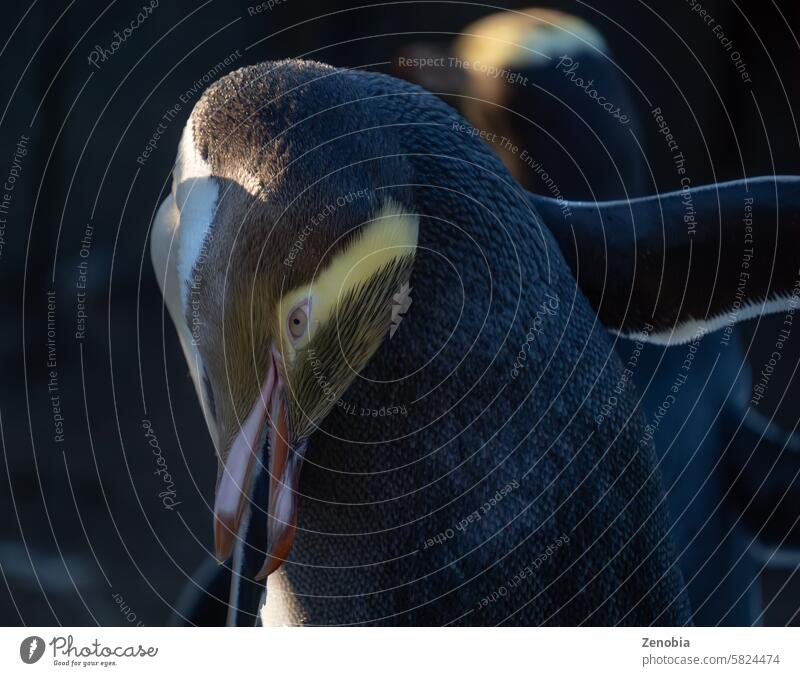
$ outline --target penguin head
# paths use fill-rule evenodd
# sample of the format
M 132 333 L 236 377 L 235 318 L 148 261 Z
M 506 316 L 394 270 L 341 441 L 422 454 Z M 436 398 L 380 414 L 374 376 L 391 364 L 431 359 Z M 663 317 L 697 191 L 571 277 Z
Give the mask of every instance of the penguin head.
M 269 481 L 268 516 L 267 558 L 257 578 L 275 571 L 290 550 L 296 521 L 297 483 L 308 439 L 369 361 L 409 304 L 409 280 L 417 246 L 418 218 L 404 189 L 406 167 L 398 160 L 369 161 L 376 143 L 391 149 L 391 132 L 368 131 L 364 108 L 331 110 L 331 100 L 341 101 L 347 78 L 327 87 L 324 79 L 335 70 L 314 64 L 316 96 L 297 96 L 296 89 L 309 80 L 308 68 L 294 64 L 291 69 L 268 64 L 235 72 L 209 88 L 195 107 L 183 133 L 173 175 L 173 189 L 160 208 L 153 227 L 152 254 L 165 299 L 181 339 L 220 461 L 215 507 L 215 547 L 219 560 L 231 555 L 262 447 Z M 324 127 L 314 117 L 324 116 Z

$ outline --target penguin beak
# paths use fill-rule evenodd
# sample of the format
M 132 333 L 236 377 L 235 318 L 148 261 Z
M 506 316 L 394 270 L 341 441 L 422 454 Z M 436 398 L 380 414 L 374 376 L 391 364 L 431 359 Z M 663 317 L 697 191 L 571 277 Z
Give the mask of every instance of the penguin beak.
M 268 371 L 258 398 L 231 445 L 217 488 L 215 503 L 215 551 L 217 559 L 222 563 L 231 556 L 252 482 L 252 474 L 261 446 L 261 440 L 268 444 L 269 494 L 267 508 L 267 546 L 266 559 L 255 580 L 264 579 L 278 568 L 290 551 L 296 527 L 297 491 L 301 467 L 307 442 L 292 443 L 289 437 L 284 383 L 278 367 L 282 357 L 273 347 Z

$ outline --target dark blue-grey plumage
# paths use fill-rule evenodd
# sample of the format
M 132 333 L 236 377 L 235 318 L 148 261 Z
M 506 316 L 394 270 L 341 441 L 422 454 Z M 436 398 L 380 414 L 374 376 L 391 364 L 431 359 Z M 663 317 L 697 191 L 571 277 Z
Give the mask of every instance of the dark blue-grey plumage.
M 451 109 L 421 89 L 378 74 L 342 71 L 311 63 L 283 62 L 243 69 L 226 78 L 224 90 L 231 108 L 252 106 L 253 118 L 276 152 L 263 154 L 253 138 L 249 158 L 267 160 L 259 169 L 269 190 L 270 171 L 278 171 L 296 194 L 335 196 L 353 187 L 404 198 L 421 218 L 419 250 L 412 278 L 413 307 L 392 340 L 386 342 L 310 442 L 301 479 L 298 530 L 290 559 L 270 580 L 270 593 L 286 601 L 281 620 L 309 624 L 681 624 L 689 614 L 680 573 L 674 562 L 655 457 L 630 393 L 624 393 L 602 426 L 594 418 L 622 373 L 607 333 L 576 286 L 557 245 L 527 196 L 484 144 L 455 130 L 463 121 Z M 379 418 L 358 413 L 404 404 L 408 414 Z M 557 306 L 538 333 L 531 328 L 547 302 Z M 459 532 L 458 524 L 488 503 L 492 506 Z M 452 530 L 454 536 L 431 546 L 428 541 Z M 528 353 L 523 368 L 514 367 L 521 348 Z M 337 216 L 342 222 L 353 215 L 341 209 Z M 225 109 L 215 119 L 224 125 Z
M 800 229 L 800 178 L 786 177 L 760 177 L 599 205 L 591 203 L 573 204 L 569 227 L 561 226 L 561 204 L 552 200 L 536 200 L 536 204 L 558 238 L 582 289 L 588 294 L 603 323 L 628 335 L 640 332 L 645 324 L 653 324 L 652 333 L 670 334 L 673 328 L 692 320 L 721 319 L 718 326 L 733 325 L 740 316 L 776 299 L 786 300 L 800 280 L 794 244 Z
M 775 192 L 772 178 L 702 190 L 599 207 L 593 202 L 641 195 L 649 172 L 638 136 L 637 106 L 612 49 L 588 29 L 578 31 L 576 18 L 535 8 L 521 12 L 501 12 L 466 27 L 455 48 L 415 42 L 401 54 L 423 57 L 422 64 L 453 53 L 463 59 L 473 53 L 514 75 L 514 79 L 493 78 L 461 68 L 404 68 L 399 74 L 445 97 L 482 133 L 521 183 L 536 193 L 593 200 L 582 204 L 536 201 L 548 227 L 553 232 L 583 290 L 608 326 L 633 332 L 660 330 L 664 340 L 681 321 L 691 343 L 670 348 L 619 339 L 615 348 L 631 371 L 629 387 L 635 386 L 643 412 L 651 427 L 667 494 L 680 565 L 686 579 L 694 623 L 744 625 L 754 621 L 757 567 L 748 553 L 756 533 L 785 531 L 795 516 L 789 509 L 777 530 L 771 522 L 778 506 L 797 502 L 783 497 L 797 470 L 796 454 L 784 451 L 786 436 L 748 409 L 750 393 L 749 365 L 732 324 L 759 309 L 742 307 L 747 298 L 758 306 L 771 292 L 788 293 L 795 281 L 791 230 L 799 209 L 792 180 Z M 724 330 L 695 341 L 686 320 L 716 316 Z M 603 95 L 602 101 L 618 103 L 620 114 L 611 114 L 596 97 Z M 677 374 L 684 375 L 679 397 L 670 399 Z M 787 247 L 777 249 L 778 224 Z M 752 255 L 753 232 L 758 232 L 757 257 Z M 773 251 L 784 258 L 773 270 Z M 552 49 L 554 34 L 560 38 L 558 52 Z M 753 532 L 743 529 L 742 510 Z M 745 231 L 748 215 L 756 230 Z

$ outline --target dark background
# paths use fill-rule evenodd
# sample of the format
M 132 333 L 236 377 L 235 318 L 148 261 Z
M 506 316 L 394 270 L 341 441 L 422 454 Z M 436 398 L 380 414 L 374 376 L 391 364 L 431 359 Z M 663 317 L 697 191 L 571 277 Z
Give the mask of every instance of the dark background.
M 6 3 L 0 35 L 2 77 L 0 179 L 8 177 L 19 138 L 30 137 L 9 207 L 0 262 L 2 385 L 0 404 L 3 462 L 0 480 L 0 624 L 163 624 L 191 575 L 209 555 L 216 460 L 172 326 L 165 317 L 149 260 L 149 223 L 167 187 L 179 135 L 202 86 L 182 104 L 179 97 L 228 57 L 231 64 L 217 74 L 267 59 L 303 56 L 343 66 L 391 71 L 392 61 L 407 43 L 421 38 L 445 41 L 471 21 L 500 7 L 525 7 L 526 3 L 472 4 L 453 2 L 398 3 L 348 10 L 351 3 L 286 1 L 251 17 L 247 9 L 255 4 L 230 0 L 197 3 L 161 1 L 148 19 L 97 69 L 86 61 L 96 44 L 106 48 L 147 2 Z M 704 1 L 744 59 L 753 84 L 744 84 L 714 34 L 685 2 L 623 0 L 611 3 L 541 2 L 585 17 L 601 30 L 625 71 L 647 99 L 661 107 L 686 156 L 694 184 L 770 173 L 800 173 L 800 140 L 797 123 L 800 8 L 797 3 Z M 788 553 L 761 575 L 766 624 L 786 624 L 794 615 L 800 586 L 793 576 L 800 560 Z M 791 386 L 794 362 L 774 375 L 762 409 L 792 429 L 798 418 L 797 390 Z M 655 125 L 645 123 L 640 137 L 660 191 L 679 188 L 678 177 Z M 763 363 L 777 332 L 775 320 L 764 319 L 743 330 L 754 365 Z M 158 494 L 166 489 L 141 421 L 149 420 L 174 483 L 176 508 L 167 510 Z M 87 261 L 86 334 L 76 340 L 78 263 Z M 55 290 L 55 370 L 47 366 L 47 291 Z M 49 371 L 56 371 L 65 440 L 55 441 Z M 137 161 L 166 113 L 180 103 L 181 108 L 142 167 Z M 88 257 L 79 254 L 88 224 L 93 228 Z M 649 105 L 636 94 L 642 118 L 649 122 Z M 794 335 L 785 351 L 797 356 L 800 344 Z

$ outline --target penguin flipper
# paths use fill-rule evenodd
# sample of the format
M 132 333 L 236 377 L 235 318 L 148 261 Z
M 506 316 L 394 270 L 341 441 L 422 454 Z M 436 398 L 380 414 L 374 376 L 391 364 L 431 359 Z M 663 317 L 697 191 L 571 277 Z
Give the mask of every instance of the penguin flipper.
M 630 200 L 606 202 L 567 202 L 531 195 L 534 204 L 555 237 L 582 290 L 605 325 L 615 333 L 659 344 L 677 344 L 695 339 L 698 333 L 714 331 L 752 317 L 778 312 L 792 312 L 800 300 L 800 176 L 783 176 L 734 181 Z

